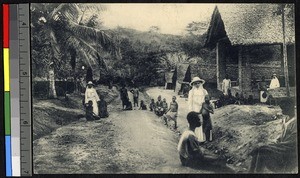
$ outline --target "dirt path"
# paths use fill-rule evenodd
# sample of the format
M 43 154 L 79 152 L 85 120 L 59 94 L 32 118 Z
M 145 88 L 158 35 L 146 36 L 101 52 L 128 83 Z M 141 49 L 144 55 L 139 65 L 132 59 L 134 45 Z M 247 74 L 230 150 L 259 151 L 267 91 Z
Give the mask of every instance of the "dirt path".
M 118 98 L 113 104 L 115 106 L 110 112 L 110 117 L 99 121 L 81 122 L 74 122 L 66 126 L 60 128 L 48 135 L 34 141 L 34 169 L 36 174 L 56 174 L 60 173 L 71 174 L 81 173 L 90 174 L 113 173 L 214 173 L 213 171 L 192 169 L 181 166 L 177 151 L 178 135 L 164 126 L 162 121 L 150 111 L 133 110 L 131 111 L 121 111 L 121 106 Z M 144 95 L 139 98 L 144 100 Z

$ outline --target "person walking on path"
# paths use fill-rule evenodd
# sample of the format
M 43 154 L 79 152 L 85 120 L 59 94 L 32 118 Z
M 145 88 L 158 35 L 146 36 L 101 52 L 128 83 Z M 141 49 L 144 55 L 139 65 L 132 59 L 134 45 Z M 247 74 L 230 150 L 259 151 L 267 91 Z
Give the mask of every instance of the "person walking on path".
M 138 102 L 139 94 L 139 90 L 135 84 L 134 87 L 134 88 L 129 91 L 133 94 L 133 97 L 134 107 L 138 107 L 139 106 Z
M 203 84 L 206 82 L 204 80 L 199 78 L 200 77 L 194 77 L 191 83 L 189 84 L 193 87 L 192 88 L 189 92 L 188 100 L 188 104 L 189 112 L 193 111 L 199 114 L 203 104 L 205 96 L 208 95 L 208 91 L 203 88 Z M 202 142 L 206 141 L 204 139 L 203 129 L 202 126 L 200 126 L 195 129 L 195 133 L 198 139 L 198 141 Z
M 99 97 L 96 91 L 93 87 L 94 86 L 92 81 L 89 81 L 87 85 L 87 87 L 85 93 L 85 103 L 86 105 L 90 102 L 88 101 L 92 101 L 93 113 L 98 116 L 99 115 L 98 102 L 99 101 L 100 101 Z
M 222 91 L 226 97 L 227 96 L 228 96 L 229 91 L 231 88 L 231 79 L 230 81 L 229 77 L 227 73 L 225 76 L 225 79 L 223 79 L 222 86 Z

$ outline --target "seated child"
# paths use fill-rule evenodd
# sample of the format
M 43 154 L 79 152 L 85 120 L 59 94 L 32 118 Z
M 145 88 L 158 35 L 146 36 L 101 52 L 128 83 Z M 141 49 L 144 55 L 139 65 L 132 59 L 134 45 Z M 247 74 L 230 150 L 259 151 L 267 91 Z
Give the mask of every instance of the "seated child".
M 168 109 L 168 105 L 165 98 L 164 97 L 162 105 L 163 109 L 163 112 L 166 113 Z
M 100 118 L 105 118 L 109 116 L 107 109 L 107 104 L 105 100 L 104 101 L 104 96 L 102 95 L 100 95 L 99 108 L 100 112 L 99 116 L 100 114 Z
M 140 110 L 147 110 L 147 106 L 145 105 L 143 100 L 141 100 L 140 105 L 139 111 Z
M 149 106 L 150 110 L 150 111 L 154 111 L 155 109 L 155 104 L 154 99 L 151 99 L 151 102 Z
M 87 121 L 96 120 L 100 119 L 99 116 L 96 115 L 93 111 L 93 103 L 92 101 L 88 101 L 88 103 L 86 105 L 86 117 Z
M 178 103 L 176 102 L 176 98 L 174 95 L 172 98 L 172 103 L 171 101 L 170 106 L 169 108 L 164 116 L 164 120 L 166 125 L 168 125 L 167 121 L 169 120 L 173 120 L 175 122 L 174 129 L 177 129 L 177 124 L 178 108 Z
M 128 103 L 127 101 L 126 106 L 124 110 L 133 110 L 132 104 L 133 103 L 128 100 Z
M 202 105 L 201 112 L 203 119 L 203 131 L 205 135 L 206 141 L 212 141 L 212 124 L 210 116 L 210 113 L 214 114 L 213 107 L 210 102 L 210 98 L 209 95 L 206 95 L 205 97 L 205 101 Z
M 159 94 L 158 99 L 155 105 L 155 114 L 159 116 L 162 116 L 164 114 L 163 101 L 162 102 L 161 97 Z

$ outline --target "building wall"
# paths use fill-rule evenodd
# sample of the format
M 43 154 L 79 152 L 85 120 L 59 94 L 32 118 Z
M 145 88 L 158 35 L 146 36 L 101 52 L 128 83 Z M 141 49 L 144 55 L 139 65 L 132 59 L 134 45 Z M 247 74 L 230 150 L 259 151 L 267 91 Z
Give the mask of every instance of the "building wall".
M 262 76 L 265 76 L 266 79 L 269 79 L 273 73 L 275 73 L 280 76 L 281 75 L 283 75 L 283 71 L 282 70 L 281 65 L 275 65 L 277 66 L 271 65 L 265 65 L 255 64 L 251 64 L 251 78 L 254 79 L 261 79 Z M 230 64 L 228 65 L 226 65 L 226 72 L 232 80 L 237 80 L 238 76 L 238 65 Z
M 263 75 L 266 79 L 270 79 L 272 74 L 276 73 L 279 79 L 282 86 L 284 85 L 284 73 L 282 65 L 282 58 L 281 51 L 282 49 L 280 45 L 259 45 L 255 46 L 243 46 L 241 57 L 245 62 L 247 60 L 251 62 L 250 68 L 251 72 L 251 80 L 260 80 Z M 201 61 L 196 64 L 191 64 L 191 72 L 192 77 L 198 76 L 206 80 L 206 82 L 215 83 L 217 82 L 217 78 L 216 71 L 217 73 L 216 65 L 216 61 L 210 61 L 210 63 Z M 229 76 L 232 81 L 237 81 L 238 77 L 238 63 L 233 61 L 239 61 L 235 58 L 239 55 L 235 55 L 237 47 L 234 47 L 232 56 L 226 56 L 226 72 Z M 227 59 L 231 57 L 233 59 Z
M 196 64 L 190 65 L 191 69 L 191 76 L 192 78 L 197 76 L 203 79 L 208 82 L 216 82 L 216 64 L 198 64 L 200 63 Z
M 213 83 L 217 81 L 216 74 L 216 64 L 194 64 L 196 65 L 191 65 L 191 77 L 199 76 L 199 77 L 204 79 L 205 80 Z M 271 74 L 275 73 L 280 76 L 280 75 L 284 75 L 280 65 L 275 66 L 271 65 L 266 65 L 252 64 L 251 67 L 251 72 L 252 76 L 251 78 L 256 80 L 261 78 L 263 75 L 267 79 L 271 78 Z M 226 72 L 229 76 L 232 81 L 236 81 L 238 77 L 238 65 L 236 64 L 229 64 L 227 65 L 226 66 Z

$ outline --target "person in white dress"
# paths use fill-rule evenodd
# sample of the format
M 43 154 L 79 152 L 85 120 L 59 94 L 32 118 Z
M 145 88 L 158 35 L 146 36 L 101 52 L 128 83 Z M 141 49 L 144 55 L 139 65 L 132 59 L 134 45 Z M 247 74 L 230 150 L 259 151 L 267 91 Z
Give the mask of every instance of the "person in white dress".
M 280 86 L 280 84 L 278 78 L 277 79 L 276 74 L 273 74 L 273 76 L 270 83 L 269 88 L 269 89 L 273 89 L 281 87 Z
M 209 94 L 208 93 L 207 90 L 203 88 L 203 84 L 206 82 L 204 80 L 199 78 L 200 77 L 194 77 L 191 83 L 189 84 L 193 87 L 192 88 L 189 92 L 188 99 L 188 104 L 189 112 L 193 111 L 197 113 L 201 114 L 200 111 L 202 107 L 203 102 L 205 102 L 205 96 Z M 196 128 L 195 131 L 195 133 L 197 137 L 199 142 L 204 142 L 205 140 L 204 133 L 203 135 L 202 123 L 201 126 Z
M 99 97 L 95 89 L 94 87 L 93 89 L 93 84 L 90 80 L 87 85 L 87 87 L 85 93 L 85 104 L 86 104 L 90 101 L 92 101 L 93 105 L 92 104 L 93 108 L 93 113 L 98 116 L 99 115 L 98 102 L 99 101 L 100 101 Z
M 230 81 L 229 77 L 227 73 L 224 80 L 223 78 L 222 87 L 222 91 L 226 97 L 228 95 L 228 91 L 231 87 L 231 79 Z

